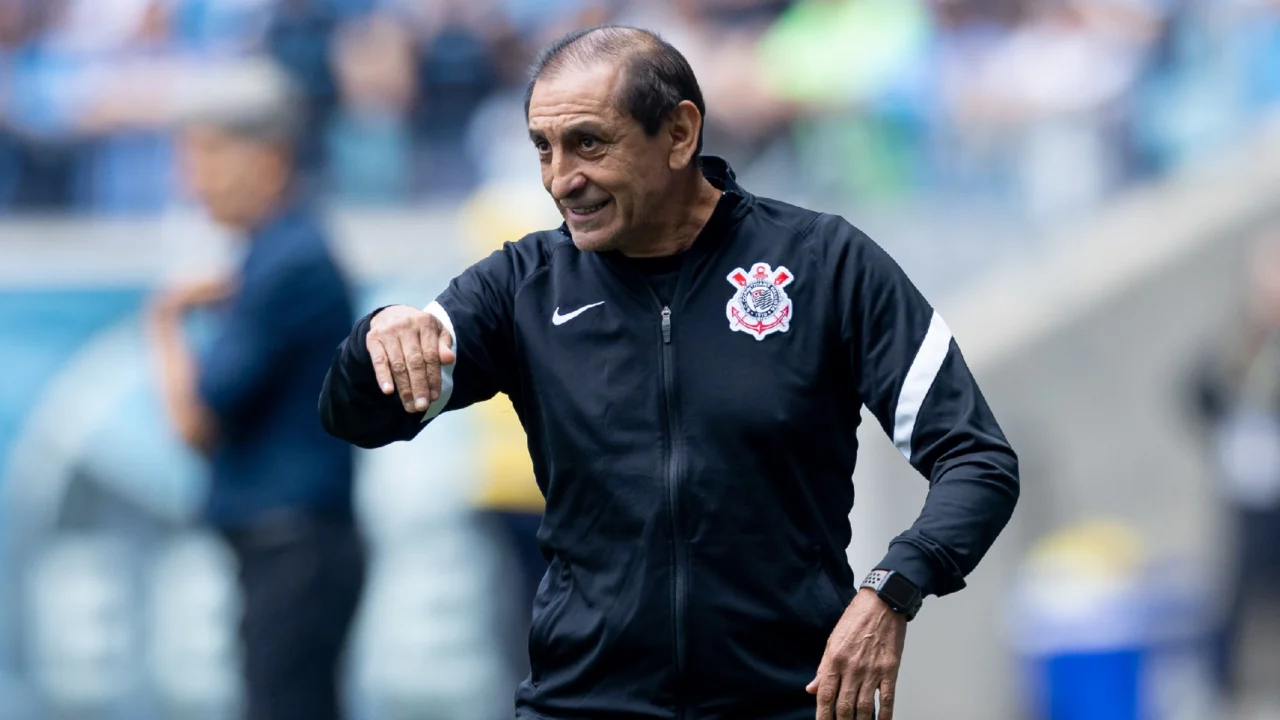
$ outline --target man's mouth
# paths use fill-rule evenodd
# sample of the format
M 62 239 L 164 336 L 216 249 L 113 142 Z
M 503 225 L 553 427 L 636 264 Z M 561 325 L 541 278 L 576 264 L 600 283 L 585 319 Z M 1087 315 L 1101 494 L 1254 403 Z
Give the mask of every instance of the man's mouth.
M 566 210 L 572 220 L 585 220 L 595 215 L 605 208 L 611 201 L 607 199 L 603 201 L 592 205 L 582 205 L 571 207 L 566 207 Z

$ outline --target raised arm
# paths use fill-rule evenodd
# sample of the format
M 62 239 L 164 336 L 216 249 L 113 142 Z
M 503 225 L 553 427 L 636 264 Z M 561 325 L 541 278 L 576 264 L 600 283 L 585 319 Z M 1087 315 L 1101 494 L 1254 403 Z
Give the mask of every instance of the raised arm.
M 388 306 L 360 319 L 350 335 L 340 346 L 323 384 L 319 407 L 321 420 L 327 432 L 360 447 L 372 448 L 415 437 L 429 417 L 439 413 L 448 401 L 452 384 L 451 369 L 455 359 L 452 335 L 436 317 L 420 309 L 407 306 Z
M 328 433 L 364 448 L 374 448 L 415 437 L 428 422 L 443 412 L 460 409 L 508 390 L 514 373 L 511 312 L 515 293 L 522 281 L 540 265 L 542 253 L 535 235 L 516 243 L 509 243 L 453 280 L 443 294 L 424 309 L 401 305 L 382 308 L 361 319 L 338 349 L 322 389 L 319 402 L 320 419 Z

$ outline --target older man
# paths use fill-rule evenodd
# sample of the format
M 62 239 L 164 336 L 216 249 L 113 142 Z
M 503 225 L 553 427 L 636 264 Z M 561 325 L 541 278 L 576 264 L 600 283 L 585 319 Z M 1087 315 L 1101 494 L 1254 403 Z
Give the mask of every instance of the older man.
M 315 417 L 315 388 L 321 383 L 337 343 L 347 334 L 353 315 L 349 289 L 329 249 L 321 222 L 294 185 L 292 148 L 301 122 L 290 83 L 275 66 L 251 63 L 201 78 L 198 103 L 183 105 L 186 166 L 192 190 L 216 221 L 243 235 L 249 245 L 234 280 L 193 285 L 164 294 L 153 307 L 152 322 L 165 404 L 182 439 L 210 457 L 213 476 L 205 518 L 226 537 L 239 563 L 243 608 L 242 630 L 248 720 L 327 720 L 339 718 L 338 661 L 363 585 L 364 559 L 352 512 L 352 449 L 325 434 Z M 224 299 L 215 312 L 216 333 L 209 351 L 199 356 L 184 339 L 180 322 L 188 309 Z
M 696 78 L 680 53 L 648 31 L 605 26 L 571 33 L 547 49 L 536 64 L 527 95 L 528 134 L 546 186 L 566 221 L 559 230 L 530 234 L 462 273 L 427 309 L 391 306 L 362 319 L 339 351 L 322 391 L 321 416 L 328 431 L 366 448 L 412 438 L 438 415 L 506 392 L 523 423 L 546 510 L 539 538 L 551 565 L 535 604 L 529 651 L 533 670 L 516 693 L 518 719 L 636 718 L 871 719 L 878 693 L 882 717 L 889 718 L 906 627 L 924 596 L 956 592 L 1009 519 L 1018 494 L 1017 462 L 944 323 L 881 248 L 843 219 L 754 196 L 739 185 L 723 160 L 700 156 L 704 108 Z M 859 590 L 846 559 L 859 411 L 865 403 L 932 487 L 919 520 L 896 540 Z

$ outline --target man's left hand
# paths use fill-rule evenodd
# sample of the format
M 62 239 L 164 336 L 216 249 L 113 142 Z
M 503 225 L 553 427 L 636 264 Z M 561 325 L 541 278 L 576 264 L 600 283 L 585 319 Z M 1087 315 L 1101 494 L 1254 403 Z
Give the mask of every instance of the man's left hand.
M 816 676 L 806 688 L 809 693 L 817 696 L 817 720 L 875 720 L 875 692 L 880 696 L 880 720 L 889 720 L 893 717 L 894 695 L 905 639 L 907 619 L 894 611 L 871 589 L 861 589 L 844 613 L 829 639 Z

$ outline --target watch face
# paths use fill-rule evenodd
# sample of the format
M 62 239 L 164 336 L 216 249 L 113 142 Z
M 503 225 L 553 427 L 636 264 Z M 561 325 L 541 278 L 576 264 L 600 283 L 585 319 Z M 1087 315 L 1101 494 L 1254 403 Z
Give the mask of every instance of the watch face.
M 920 600 L 919 589 L 911 582 L 899 574 L 893 572 L 886 580 L 880 591 L 892 598 L 896 604 L 905 609 L 909 609 Z
M 919 588 L 909 580 L 896 572 L 882 569 L 872 570 L 862 584 L 862 587 L 872 588 L 894 611 L 906 615 L 909 621 L 918 612 L 922 599 Z

